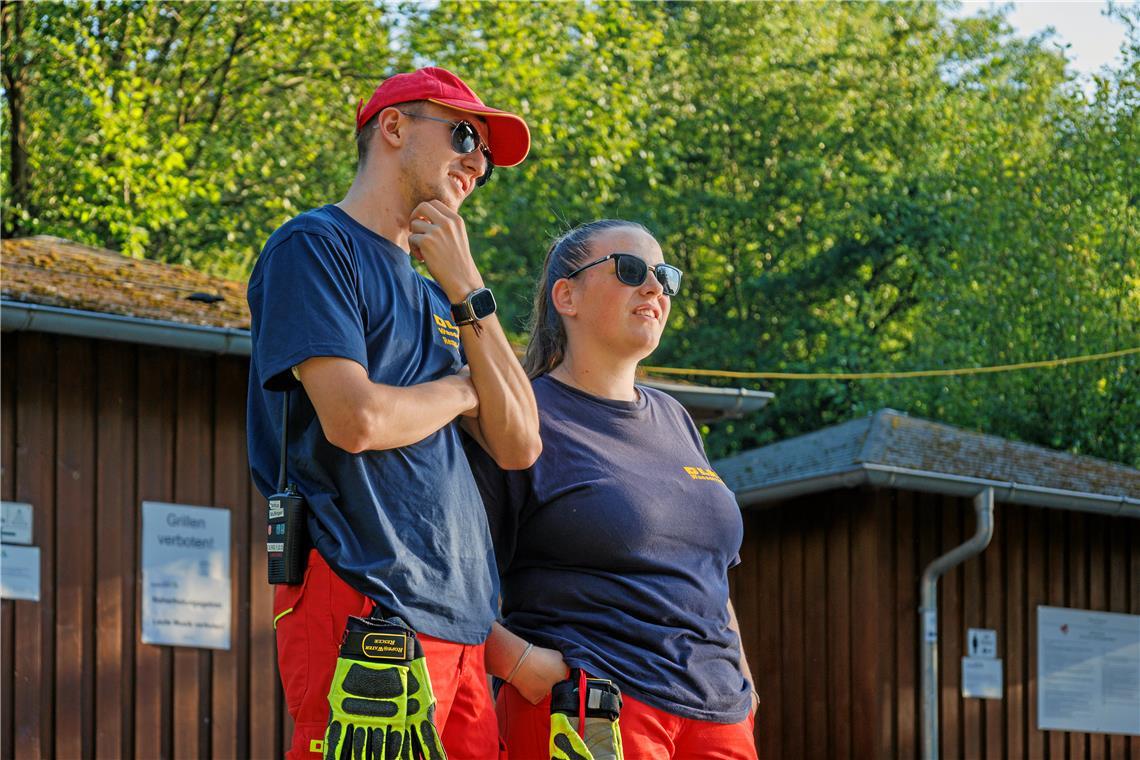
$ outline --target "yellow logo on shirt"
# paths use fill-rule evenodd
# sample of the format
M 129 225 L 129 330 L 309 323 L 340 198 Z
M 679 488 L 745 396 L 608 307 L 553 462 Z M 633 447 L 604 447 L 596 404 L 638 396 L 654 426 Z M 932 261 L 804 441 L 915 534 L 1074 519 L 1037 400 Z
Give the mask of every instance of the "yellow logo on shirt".
M 438 330 L 442 337 L 444 344 L 457 349 L 460 347 L 459 341 L 460 333 L 458 327 L 449 320 L 443 318 L 433 312 L 433 316 Z
M 683 468 L 690 477 L 695 480 L 703 480 L 716 482 L 724 484 L 722 480 L 716 472 L 710 469 L 697 467 L 689 467 L 687 466 Z

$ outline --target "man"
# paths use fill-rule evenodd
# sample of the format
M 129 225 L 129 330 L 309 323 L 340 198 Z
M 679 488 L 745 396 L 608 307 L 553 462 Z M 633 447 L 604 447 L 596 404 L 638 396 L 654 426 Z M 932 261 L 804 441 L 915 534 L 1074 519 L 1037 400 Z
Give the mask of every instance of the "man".
M 539 455 L 538 419 L 531 388 L 494 314 L 494 303 L 472 258 L 459 208 L 466 197 L 489 178 L 493 167 L 518 165 L 529 151 L 529 131 L 521 117 L 487 107 L 457 76 L 441 68 L 427 68 L 386 79 L 357 113 L 358 169 L 344 200 L 303 214 L 282 225 L 267 241 L 248 284 L 253 343 L 248 414 L 250 462 L 256 485 L 265 496 L 277 491 L 282 391 L 294 389 L 289 403 L 287 476 L 307 502 L 311 551 L 302 585 L 277 585 L 274 610 L 280 670 L 295 731 L 289 758 L 308 758 L 320 753 L 329 715 L 328 693 L 347 617 L 369 615 L 374 605 L 382 616 L 400 618 L 420 635 L 437 704 L 435 723 L 451 760 L 497 756 L 497 730 L 486 682 L 482 645 L 497 612 L 497 576 L 484 510 L 460 442 L 457 420 L 503 468 L 527 468 Z M 417 274 L 408 252 L 424 263 L 432 278 Z

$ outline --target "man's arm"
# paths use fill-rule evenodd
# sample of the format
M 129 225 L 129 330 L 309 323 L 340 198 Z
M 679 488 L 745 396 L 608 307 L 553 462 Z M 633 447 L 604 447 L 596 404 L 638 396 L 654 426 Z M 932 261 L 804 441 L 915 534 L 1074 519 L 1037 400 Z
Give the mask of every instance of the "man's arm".
M 510 346 L 496 316 L 492 315 L 474 325 L 462 327 L 461 332 L 473 384 L 478 395 L 478 418 L 465 422 L 465 428 L 503 469 L 524 469 L 532 465 L 541 452 L 537 408 L 530 382 Z M 420 203 L 412 214 L 410 244 L 415 255 L 423 261 L 452 303 L 458 303 L 484 284 L 472 258 L 462 218 L 439 200 Z
M 448 424 L 458 416 L 478 409 L 478 398 L 470 378 L 457 375 L 406 387 L 382 385 L 370 381 L 363 366 L 352 360 L 336 357 L 313 357 L 299 365 L 300 379 L 314 407 L 326 438 L 335 446 L 351 453 L 398 448 L 418 442 Z
M 461 422 L 467 430 L 503 469 L 524 469 L 531 466 L 541 452 L 541 441 L 539 437 L 537 409 L 531 384 L 509 344 L 496 316 L 492 315 L 478 323 L 481 329 L 470 326 L 461 327 L 462 339 L 479 405 L 477 417 L 465 417 Z

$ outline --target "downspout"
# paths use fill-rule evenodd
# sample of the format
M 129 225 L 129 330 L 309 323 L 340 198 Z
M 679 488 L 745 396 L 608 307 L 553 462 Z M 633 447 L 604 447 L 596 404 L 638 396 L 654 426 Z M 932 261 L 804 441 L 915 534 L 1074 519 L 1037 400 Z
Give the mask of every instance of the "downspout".
M 921 681 L 922 699 L 921 703 L 922 747 L 922 760 L 938 760 L 939 748 L 937 645 L 938 620 L 937 607 L 937 585 L 939 577 L 952 568 L 983 552 L 992 538 L 994 525 L 993 512 L 994 489 L 988 486 L 973 498 L 976 517 L 976 531 L 973 537 L 930 563 L 923 573 L 920 588 L 920 621 Z

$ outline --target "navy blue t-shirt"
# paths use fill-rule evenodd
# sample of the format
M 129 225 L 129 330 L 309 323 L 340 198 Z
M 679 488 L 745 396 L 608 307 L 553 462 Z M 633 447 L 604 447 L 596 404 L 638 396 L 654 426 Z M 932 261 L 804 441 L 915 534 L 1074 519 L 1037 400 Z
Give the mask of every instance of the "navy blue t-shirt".
M 638 385 L 639 401 L 625 402 L 597 398 L 544 375 L 533 381 L 540 417 L 543 451 L 528 471 L 503 472 L 471 441 L 468 451 L 486 506 L 501 575 L 503 625 L 523 638 L 560 651 L 569 665 L 614 680 L 625 694 L 677 716 L 732 724 L 748 717 L 751 689 L 741 672 L 738 637 L 729 627 L 727 570 L 738 562 L 744 527 L 734 496 L 708 464 L 698 432 L 682 406 L 666 394 Z
M 316 549 L 342 579 L 392 614 L 401 616 L 420 632 L 450 641 L 469 644 L 483 642 L 497 611 L 498 583 L 485 513 L 454 421 L 415 444 L 396 449 L 351 454 L 327 442 L 310 400 L 291 375 L 291 368 L 312 357 L 342 357 L 362 364 L 373 383 L 407 387 L 456 373 L 465 363 L 447 297 L 435 282 L 415 272 L 407 252 L 363 226 L 332 205 L 304 213 L 283 225 L 270 236 L 253 271 L 248 288 L 253 343 L 248 402 L 248 445 L 253 478 L 263 496 L 276 492 L 283 389 L 292 388 L 289 424 L 288 475 L 309 504 L 308 528 Z

